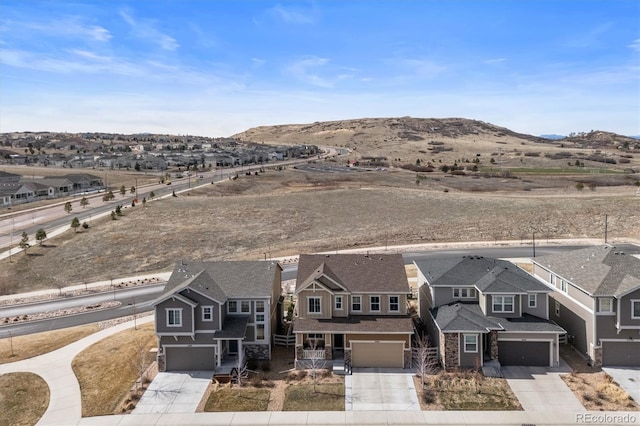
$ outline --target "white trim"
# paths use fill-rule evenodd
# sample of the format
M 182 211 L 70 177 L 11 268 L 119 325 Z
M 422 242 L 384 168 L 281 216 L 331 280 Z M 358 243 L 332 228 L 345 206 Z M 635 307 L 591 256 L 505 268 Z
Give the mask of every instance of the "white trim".
M 240 300 L 240 314 L 250 314 L 251 312 L 251 300 Z M 248 307 L 248 310 L 246 311 L 243 310 L 243 307 L 246 303 Z
M 369 312 L 375 312 L 377 313 L 381 312 L 382 304 L 382 299 L 380 295 L 369 295 Z M 378 300 L 377 305 L 378 303 L 378 309 L 373 310 L 373 298 L 377 298 Z
M 559 346 L 558 344 L 554 345 L 555 340 L 551 339 L 538 339 L 506 338 L 502 339 L 498 338 L 498 342 L 503 341 L 514 341 L 526 343 L 529 342 L 549 342 L 549 363 L 550 361 L 549 367 L 553 367 L 556 362 L 560 363 L 559 362 Z M 554 357 L 553 349 L 555 345 L 557 353 L 557 357 Z M 558 361 L 555 361 L 556 358 Z
M 477 291 L 475 287 L 453 287 L 451 288 L 452 292 L 452 297 L 455 299 L 475 299 L 477 296 Z M 462 295 L 464 290 L 467 294 L 466 296 Z M 458 293 L 457 297 L 456 295 L 456 290 Z M 471 296 L 470 293 L 474 293 Z
M 173 307 L 175 308 L 165 308 L 165 312 L 166 326 L 167 328 L 171 327 L 174 328 L 178 328 L 183 326 L 183 309 L 185 308 L 177 308 Z M 179 312 L 179 320 L 177 324 L 170 324 L 169 317 L 170 319 L 169 311 L 175 311 Z M 174 316 L 174 322 L 175 320 L 175 314 Z
M 213 322 L 213 317 L 214 309 L 213 305 L 205 305 L 201 306 L 202 321 L 205 322 Z M 205 318 L 205 311 L 206 309 L 210 309 L 209 315 L 211 317 L 208 319 Z
M 154 303 L 154 307 L 170 299 L 176 299 L 180 301 L 193 307 L 197 306 L 198 304 L 199 303 L 193 301 L 182 295 L 177 292 L 178 293 L 174 293 L 170 294 Z
M 478 334 L 474 334 L 464 333 L 462 334 L 463 338 L 463 349 L 464 353 L 479 353 Z M 467 350 L 467 345 L 466 338 L 469 337 L 473 337 L 475 341 L 475 350 Z
M 239 300 L 228 300 L 227 303 L 227 313 L 230 314 L 236 314 L 240 313 L 238 309 L 238 304 Z M 237 308 L 233 311 L 230 310 L 230 307 L 231 303 L 235 303 L 236 307 Z
M 307 314 L 312 315 L 320 315 L 323 313 L 322 310 L 322 297 L 320 296 L 307 296 Z M 309 302 L 313 299 L 316 300 L 317 298 L 318 302 L 318 306 L 319 310 L 317 312 L 315 311 L 311 312 L 311 303 Z
M 388 312 L 392 313 L 396 313 L 400 312 L 400 296 L 398 295 L 388 295 Z M 396 310 L 392 310 L 391 307 L 391 303 L 392 305 L 391 299 L 392 297 L 396 297 L 397 299 L 397 303 L 398 309 Z
M 492 295 L 491 298 L 491 312 L 494 313 L 514 313 L 515 311 L 515 295 L 511 294 L 507 294 L 507 295 L 500 296 Z M 501 310 L 495 310 L 495 298 L 498 297 L 502 298 L 502 300 L 500 304 L 501 306 Z M 505 310 L 505 305 L 508 303 L 505 303 L 505 298 L 508 298 L 506 297 L 511 297 L 511 310 Z
M 537 308 L 537 297 L 538 295 L 534 293 L 529 293 L 527 299 L 527 307 L 530 308 Z M 534 297 L 533 300 L 533 306 L 531 303 L 532 300 L 531 299 L 532 295 Z
M 350 312 L 362 312 L 362 295 L 351 295 L 350 300 Z M 359 301 L 360 309 L 357 309 L 357 310 L 353 308 L 354 304 L 354 300 L 353 302 L 354 297 L 360 298 L 359 299 Z
M 609 315 L 614 314 L 613 307 L 613 298 L 609 297 L 598 297 L 597 300 L 597 314 L 600 315 Z M 607 310 L 603 310 L 602 305 L 603 300 L 604 301 L 608 301 L 609 303 L 609 309 Z
M 340 311 L 344 310 L 344 295 L 335 295 L 334 304 L 334 310 L 338 310 Z M 340 307 L 338 307 L 338 300 L 340 303 Z
M 640 299 L 632 299 L 630 300 L 631 304 L 631 308 L 630 315 L 632 320 L 640 319 L 640 316 L 634 316 L 634 303 L 640 303 Z

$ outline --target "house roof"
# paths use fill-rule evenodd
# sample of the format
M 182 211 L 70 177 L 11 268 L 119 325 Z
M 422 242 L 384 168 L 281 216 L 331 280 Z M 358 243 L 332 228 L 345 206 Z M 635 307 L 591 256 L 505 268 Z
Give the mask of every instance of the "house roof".
M 481 293 L 508 293 L 513 294 L 531 292 L 551 292 L 549 288 L 510 262 L 502 260 L 477 256 L 464 256 L 460 258 L 427 259 L 414 262 L 432 287 L 460 287 L 469 286 L 476 287 Z
M 164 289 L 163 293 L 159 300 L 169 294 L 179 292 L 187 288 L 191 288 L 223 304 L 228 298 L 267 298 L 272 296 L 276 268 L 280 268 L 279 264 L 273 262 L 257 261 L 199 261 L 187 262 L 181 261 L 176 266 Z
M 552 322 L 526 313 L 522 317 L 512 318 L 504 318 L 485 315 L 477 304 L 456 302 L 448 305 L 444 305 L 437 308 L 431 309 L 431 313 L 441 331 L 445 333 L 450 332 L 470 332 L 485 333 L 491 330 L 497 330 L 500 332 L 528 332 L 551 333 L 565 333 L 565 330 Z
M 304 254 L 299 257 L 297 277 L 297 288 L 300 288 L 323 274 L 353 293 L 393 292 L 402 293 L 410 292 L 402 255 L 398 254 L 377 254 L 373 255 L 355 254 L 317 255 Z
M 243 339 L 246 335 L 246 330 L 249 319 L 249 316 L 234 316 L 228 315 L 225 319 L 223 323 L 222 329 L 215 332 L 213 338 L 216 339 Z
M 621 296 L 635 289 L 640 289 L 640 259 L 630 255 L 610 245 L 595 246 L 557 254 L 535 258 L 533 262 L 551 271 L 590 294 L 594 296 Z
M 355 333 L 406 334 L 410 334 L 414 332 L 413 321 L 407 316 L 351 316 L 342 318 L 322 319 L 296 318 L 293 324 L 294 333 L 339 333 L 344 332 Z
M 466 304 L 458 302 L 448 305 L 444 305 L 430 310 L 433 317 L 439 329 L 443 332 L 487 332 L 491 330 L 502 330 L 503 328 L 500 322 L 501 318 L 487 316 L 483 313 L 478 304 Z

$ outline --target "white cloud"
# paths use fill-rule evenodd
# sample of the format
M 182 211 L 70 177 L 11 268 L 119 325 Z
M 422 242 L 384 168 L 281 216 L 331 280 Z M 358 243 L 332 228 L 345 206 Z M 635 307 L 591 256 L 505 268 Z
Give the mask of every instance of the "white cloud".
M 334 86 L 335 82 L 321 76 L 317 72 L 318 69 L 323 67 L 329 63 L 329 59 L 316 57 L 308 57 L 296 61 L 286 68 L 287 72 L 302 81 L 315 86 L 326 88 L 330 88 Z
M 15 33 L 26 30 L 32 33 L 38 33 L 45 34 L 50 37 L 71 38 L 77 38 L 88 39 L 92 41 L 107 42 L 112 38 L 110 31 L 103 27 L 98 25 L 89 25 L 85 23 L 83 17 L 75 16 L 68 16 L 64 17 L 51 17 L 50 21 L 45 23 L 41 22 L 12 21 L 8 23 L 4 22 L 2 23 L 10 25 L 11 32 Z
M 628 45 L 628 47 L 639 52 L 640 52 L 640 38 L 636 38 L 632 43 Z
M 147 40 L 160 46 L 164 50 L 173 51 L 177 50 L 180 46 L 176 39 L 162 32 L 156 28 L 156 23 L 151 20 L 136 20 L 131 14 L 124 10 L 120 10 L 119 13 L 121 17 L 131 28 L 135 36 L 145 40 Z
M 492 59 L 488 59 L 484 61 L 485 64 L 490 65 L 502 63 L 508 60 L 505 58 L 494 58 Z
M 285 7 L 280 4 L 277 4 L 268 11 L 273 14 L 283 21 L 288 23 L 297 24 L 309 24 L 314 22 L 316 13 L 315 9 L 311 10 L 304 10 L 297 8 Z

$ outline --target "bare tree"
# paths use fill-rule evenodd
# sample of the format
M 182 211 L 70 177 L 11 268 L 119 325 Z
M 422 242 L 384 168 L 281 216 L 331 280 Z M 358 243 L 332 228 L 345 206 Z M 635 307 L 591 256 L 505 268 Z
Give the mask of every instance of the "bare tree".
M 243 380 L 248 377 L 248 373 L 247 364 L 245 357 L 244 351 L 239 351 L 237 365 L 231 370 L 232 381 L 234 381 L 239 385 L 237 386 L 242 386 Z
M 416 373 L 420 379 L 422 389 L 424 390 L 426 376 L 431 375 L 436 373 L 438 369 L 437 354 L 437 349 L 431 346 L 429 337 L 423 333 L 414 341 L 413 354 L 414 366 L 416 370 Z
M 137 390 L 140 390 L 146 378 L 146 372 L 150 364 L 149 354 L 147 348 L 146 341 L 142 338 L 138 338 L 134 344 L 134 353 L 131 359 L 131 367 L 132 371 L 136 374 L 138 378 L 136 382 L 136 386 Z
M 320 345 L 321 340 L 315 339 L 309 339 L 308 344 L 311 351 L 311 355 L 310 358 L 306 359 L 303 364 L 310 372 L 310 377 L 312 378 L 313 388 L 313 392 L 316 393 L 316 385 L 318 384 L 320 371 L 326 369 L 326 364 L 324 352 L 324 344 Z

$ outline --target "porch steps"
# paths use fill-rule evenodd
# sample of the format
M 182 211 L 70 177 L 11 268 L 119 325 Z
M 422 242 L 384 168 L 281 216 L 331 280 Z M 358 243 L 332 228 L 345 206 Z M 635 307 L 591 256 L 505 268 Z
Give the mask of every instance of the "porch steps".
M 349 363 L 345 363 L 345 362 L 343 358 L 334 358 L 333 361 L 333 373 L 337 375 L 350 375 L 351 373 L 351 368 Z

